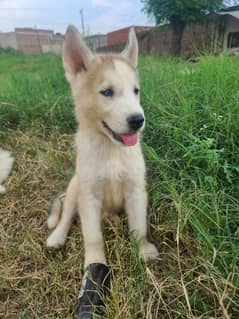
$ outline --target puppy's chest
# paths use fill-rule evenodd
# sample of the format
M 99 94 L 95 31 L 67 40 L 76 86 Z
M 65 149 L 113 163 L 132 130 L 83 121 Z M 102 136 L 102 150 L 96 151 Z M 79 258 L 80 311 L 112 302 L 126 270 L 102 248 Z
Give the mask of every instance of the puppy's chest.
M 132 167 L 129 165 L 130 163 L 127 153 L 123 154 L 120 152 L 104 152 L 102 151 L 94 156 L 83 153 L 83 155 L 79 157 L 77 168 L 78 174 L 83 185 L 82 190 L 84 193 L 87 189 L 92 191 L 98 196 L 102 196 L 104 210 L 116 210 L 121 209 L 123 204 L 124 198 L 124 189 L 127 181 L 131 179 L 132 171 Z M 89 182 L 87 185 L 84 181 L 89 180 Z
M 109 161 L 105 163 L 104 169 L 104 173 L 102 177 L 104 181 L 103 184 L 103 195 L 104 199 L 103 203 L 104 209 L 109 210 L 117 210 L 121 208 L 122 208 L 124 195 L 123 196 L 123 191 L 124 185 L 126 181 L 127 175 L 127 173 L 124 166 L 123 166 L 121 162 L 117 162 L 115 161 L 111 162 Z
M 104 185 L 103 204 L 103 209 L 107 211 L 113 210 L 112 211 L 118 210 L 122 208 L 124 199 L 123 188 L 123 182 L 120 180 L 109 180 L 111 181 L 106 181 Z
M 107 159 L 103 162 L 102 163 L 101 168 L 102 178 L 110 183 L 110 182 L 118 180 L 122 180 L 127 173 L 127 169 L 123 162 L 119 159 L 115 160 L 116 159 L 109 160 L 111 159 Z

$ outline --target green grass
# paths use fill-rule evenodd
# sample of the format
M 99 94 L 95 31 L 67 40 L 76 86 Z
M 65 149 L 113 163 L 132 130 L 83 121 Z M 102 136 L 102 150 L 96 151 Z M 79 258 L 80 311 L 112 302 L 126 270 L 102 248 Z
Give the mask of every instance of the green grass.
M 146 267 L 137 257 L 137 246 L 129 243 L 125 217 L 120 226 L 105 225 L 107 254 L 112 271 L 113 283 L 112 292 L 106 308 L 106 318 L 158 319 L 163 318 L 238 318 L 239 314 L 239 93 L 239 57 L 217 57 L 205 56 L 196 64 L 174 59 L 160 59 L 156 57 L 146 57 L 140 59 L 141 101 L 146 114 L 147 124 L 143 139 L 143 145 L 148 169 L 149 219 L 152 238 L 159 248 L 161 258 Z M 74 159 L 73 134 L 76 127 L 69 87 L 65 80 L 60 59 L 52 55 L 29 57 L 19 54 L 0 54 L 0 145 L 12 152 L 16 160 L 14 171 L 8 182 L 9 192 L 0 201 L 0 220 L 2 240 L 0 244 L 0 301 L 0 318 L 71 318 L 80 284 L 83 261 L 82 240 L 79 224 L 74 226 L 65 248 L 55 252 L 49 251 L 44 247 L 48 232 L 45 225 L 48 203 L 52 196 L 64 189 L 74 169 Z
M 75 127 L 75 123 L 72 109 L 73 109 L 71 98 L 67 83 L 64 79 L 64 74 L 61 65 L 61 61 L 53 55 L 37 56 L 26 57 L 20 54 L 12 55 L 0 54 L 0 81 L 1 85 L 0 94 L 1 111 L 0 115 L 1 127 L 8 128 L 13 128 L 18 127 L 24 129 L 29 128 L 33 123 L 37 125 L 43 123 L 46 129 L 56 126 L 60 126 L 65 131 L 72 131 Z

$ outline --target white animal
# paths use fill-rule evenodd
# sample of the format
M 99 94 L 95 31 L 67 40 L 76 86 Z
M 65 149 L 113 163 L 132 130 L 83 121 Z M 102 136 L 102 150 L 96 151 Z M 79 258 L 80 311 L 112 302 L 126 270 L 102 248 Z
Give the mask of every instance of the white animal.
M 71 26 L 67 30 L 63 50 L 63 61 L 66 77 L 70 84 L 75 104 L 75 112 L 79 127 L 76 137 L 77 152 L 76 169 L 76 174 L 69 183 L 63 205 L 63 210 L 61 215 L 61 204 L 59 198 L 54 202 L 51 213 L 48 219 L 48 225 L 50 229 L 56 227 L 47 240 L 47 247 L 58 247 L 64 244 L 75 213 L 79 213 L 81 220 L 85 251 L 85 267 L 92 263 L 106 263 L 103 238 L 101 227 L 101 216 L 113 214 L 123 208 L 128 216 L 129 229 L 138 242 L 140 255 L 145 261 L 158 257 L 158 252 L 155 246 L 147 240 L 147 225 L 146 221 L 147 209 L 147 196 L 145 188 L 145 165 L 139 141 L 141 132 L 144 128 L 145 118 L 139 99 L 140 85 L 137 71 L 138 49 L 137 38 L 132 28 L 129 35 L 129 42 L 124 51 L 119 55 L 111 54 L 93 54 L 86 45 L 75 27 Z

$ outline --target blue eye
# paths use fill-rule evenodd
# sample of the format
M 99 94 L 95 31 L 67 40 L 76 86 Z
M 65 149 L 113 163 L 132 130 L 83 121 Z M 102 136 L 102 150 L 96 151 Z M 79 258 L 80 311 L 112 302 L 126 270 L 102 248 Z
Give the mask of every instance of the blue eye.
M 106 97 L 110 97 L 113 96 L 114 93 L 112 89 L 109 88 L 109 89 L 104 90 L 100 91 L 101 94 Z

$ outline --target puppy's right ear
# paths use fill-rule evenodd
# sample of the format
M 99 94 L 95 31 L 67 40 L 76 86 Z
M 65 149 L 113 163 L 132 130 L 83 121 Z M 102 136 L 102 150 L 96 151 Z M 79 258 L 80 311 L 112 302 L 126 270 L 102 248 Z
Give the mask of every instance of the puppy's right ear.
M 84 70 L 86 71 L 93 56 L 92 52 L 90 50 L 86 45 L 83 40 L 80 33 L 78 31 L 73 25 L 69 25 L 67 29 L 65 36 L 65 40 L 63 46 L 63 63 L 67 80 L 70 82 L 76 75 L 78 73 Z

